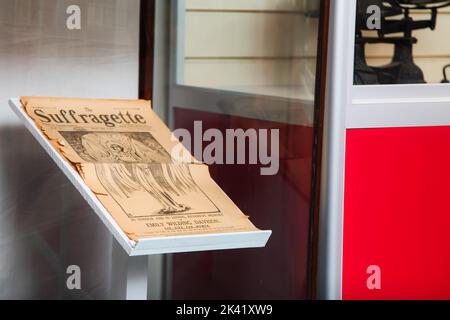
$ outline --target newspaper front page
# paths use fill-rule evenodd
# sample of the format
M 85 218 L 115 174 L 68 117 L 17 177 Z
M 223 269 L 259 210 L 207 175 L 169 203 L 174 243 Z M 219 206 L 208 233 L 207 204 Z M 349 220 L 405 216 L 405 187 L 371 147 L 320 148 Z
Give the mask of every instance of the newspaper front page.
M 211 178 L 207 166 L 199 162 L 185 149 L 153 111 L 149 101 L 141 100 L 115 100 L 73 99 L 34 97 L 22 97 L 21 102 L 26 112 L 53 146 L 78 172 L 87 185 L 130 239 L 137 241 L 144 238 L 199 234 L 255 231 L 258 230 Z M 189 155 L 183 162 L 173 159 L 171 155 L 175 147 Z

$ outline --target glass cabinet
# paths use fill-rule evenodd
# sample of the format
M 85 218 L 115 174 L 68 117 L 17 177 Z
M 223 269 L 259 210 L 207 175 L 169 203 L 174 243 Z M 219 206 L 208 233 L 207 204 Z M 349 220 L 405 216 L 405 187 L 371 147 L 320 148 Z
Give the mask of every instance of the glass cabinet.
M 173 299 L 215 299 L 219 298 L 238 299 L 304 299 L 311 296 L 313 279 L 312 264 L 313 257 L 312 246 L 312 191 L 314 171 L 315 123 L 319 102 L 315 99 L 320 76 L 317 68 L 319 60 L 325 59 L 326 55 L 318 49 L 321 20 L 321 1 L 285 0 L 271 1 L 213 1 L 187 0 L 172 1 L 171 12 L 170 71 L 168 107 L 169 123 L 175 128 L 183 128 L 195 135 L 195 123 L 202 123 L 203 130 L 216 129 L 225 134 L 229 129 L 256 130 L 279 130 L 279 165 L 274 175 L 263 176 L 259 173 L 261 165 L 241 164 L 234 162 L 217 161 L 210 166 L 212 176 L 237 205 L 260 227 L 273 230 L 273 234 L 266 248 L 256 249 L 172 255 L 169 290 Z

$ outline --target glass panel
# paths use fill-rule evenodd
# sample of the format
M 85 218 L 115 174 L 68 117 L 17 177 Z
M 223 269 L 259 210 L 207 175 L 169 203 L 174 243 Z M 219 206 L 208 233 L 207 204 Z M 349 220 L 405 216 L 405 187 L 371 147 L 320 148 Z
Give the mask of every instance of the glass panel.
M 279 131 L 278 153 L 279 166 L 273 175 L 263 176 L 260 170 L 263 166 L 259 159 L 257 164 L 250 163 L 248 155 L 250 150 L 249 143 L 245 149 L 245 163 L 237 163 L 235 154 L 233 161 L 209 163 L 211 175 L 225 192 L 259 229 L 272 230 L 273 234 L 265 248 L 214 252 L 205 252 L 174 255 L 171 272 L 171 297 L 175 299 L 221 298 L 236 299 L 300 299 L 307 298 L 309 253 L 313 136 L 313 123 L 315 108 L 314 93 L 315 89 L 320 1 L 304 0 L 189 0 L 175 2 L 183 6 L 178 12 L 180 25 L 174 26 L 178 33 L 178 69 L 172 74 L 178 74 L 177 85 L 171 85 L 170 98 L 174 127 L 187 129 L 197 142 L 199 122 L 204 132 L 211 128 L 226 137 L 226 132 L 240 130 L 257 133 Z M 247 139 L 261 148 L 261 138 Z M 223 155 L 237 151 L 225 145 Z M 272 143 L 268 153 L 273 153 L 276 145 Z M 209 143 L 203 140 L 202 145 L 205 151 Z M 192 150 L 193 145 L 185 145 Z
M 184 36 L 183 55 L 183 71 L 179 83 L 185 85 L 293 98 L 305 98 L 312 99 L 314 91 L 317 39 L 318 13 L 319 1 L 295 0 L 273 0 L 217 1 L 185 0 Z
M 355 64 L 354 85 L 389 84 L 436 83 L 448 83 L 450 75 L 450 44 L 448 40 L 450 36 L 450 1 L 446 0 L 358 0 L 356 26 L 355 51 Z

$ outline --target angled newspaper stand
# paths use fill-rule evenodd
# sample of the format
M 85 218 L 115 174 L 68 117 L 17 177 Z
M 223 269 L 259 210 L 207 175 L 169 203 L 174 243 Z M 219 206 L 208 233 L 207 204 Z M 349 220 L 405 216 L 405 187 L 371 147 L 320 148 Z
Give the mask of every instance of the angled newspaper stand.
M 34 137 L 69 179 L 105 225 L 120 245 L 114 244 L 112 281 L 116 292 L 115 298 L 140 299 L 147 299 L 147 287 L 148 275 L 147 268 L 148 260 L 146 256 L 156 254 L 189 252 L 231 249 L 265 247 L 272 231 L 260 231 L 225 233 L 211 233 L 205 234 L 157 237 L 140 239 L 136 241 L 131 240 L 116 222 L 108 211 L 74 168 L 51 144 L 23 108 L 19 98 L 14 98 L 9 101 L 10 106 Z

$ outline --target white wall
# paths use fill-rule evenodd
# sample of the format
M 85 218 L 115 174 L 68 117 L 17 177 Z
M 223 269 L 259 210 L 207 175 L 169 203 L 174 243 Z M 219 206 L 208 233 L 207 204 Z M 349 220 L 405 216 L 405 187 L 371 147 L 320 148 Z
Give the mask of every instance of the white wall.
M 108 295 L 111 239 L 99 220 L 84 203 L 78 194 L 20 123 L 7 105 L 8 97 L 25 95 L 40 95 L 107 98 L 137 98 L 138 84 L 139 0 L 79 0 L 75 1 L 57 0 L 0 0 L 0 298 L 28 298 L 89 297 L 104 298 Z M 64 290 L 65 268 L 70 264 L 81 265 L 83 293 L 71 293 Z M 79 4 L 82 11 L 82 30 L 70 31 L 66 28 L 66 7 L 71 4 Z

